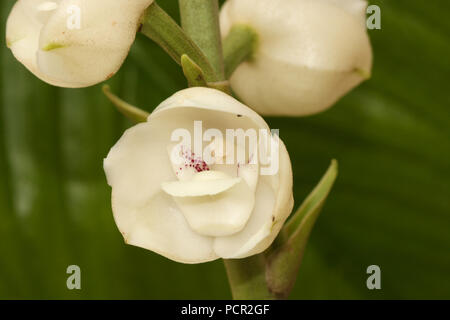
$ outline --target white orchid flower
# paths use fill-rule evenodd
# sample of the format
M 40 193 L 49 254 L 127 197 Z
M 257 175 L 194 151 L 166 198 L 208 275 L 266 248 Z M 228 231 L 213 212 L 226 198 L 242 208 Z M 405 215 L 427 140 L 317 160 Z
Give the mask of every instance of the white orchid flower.
M 263 119 L 249 108 L 230 96 L 217 90 L 197 87 L 180 91 L 160 104 L 145 122 L 128 129 L 109 153 L 103 164 L 108 182 L 112 189 L 112 205 L 115 221 L 125 240 L 129 244 L 151 250 L 173 260 L 184 263 L 199 263 L 222 258 L 244 258 L 264 251 L 274 240 L 293 208 L 292 181 L 292 171 L 289 156 L 283 142 L 269 131 L 267 141 L 278 140 L 277 157 L 270 160 L 279 162 L 278 171 L 262 175 L 262 168 L 269 162 L 253 161 L 262 155 L 260 143 L 257 148 L 247 147 L 236 139 L 224 141 L 226 130 L 261 130 L 265 132 L 270 129 Z M 177 132 L 189 132 L 189 137 L 197 135 L 195 126 L 200 120 L 203 137 L 211 142 L 198 150 L 184 140 L 180 142 L 172 141 Z M 221 161 L 231 153 L 235 152 L 231 159 L 240 152 L 246 156 L 244 161 Z M 213 133 L 215 138 L 205 138 L 208 132 Z
M 366 0 L 228 0 L 221 10 L 220 17 L 222 34 L 225 38 L 234 25 L 243 24 L 248 26 L 256 32 L 258 38 L 252 59 L 241 64 L 231 76 L 231 86 L 240 98 L 249 106 L 261 114 L 270 115 L 289 115 L 293 116 L 313 114 L 327 109 L 346 93 L 370 76 L 372 61 L 371 45 L 366 30 L 365 18 Z
M 6 34 L 7 44 L 11 49 L 15 57 L 40 79 L 53 85 L 73 88 L 90 86 L 106 80 L 115 74 L 124 61 L 135 38 L 140 18 L 147 7 L 154 1 L 152 0 L 18 0 L 14 6 L 8 18 Z

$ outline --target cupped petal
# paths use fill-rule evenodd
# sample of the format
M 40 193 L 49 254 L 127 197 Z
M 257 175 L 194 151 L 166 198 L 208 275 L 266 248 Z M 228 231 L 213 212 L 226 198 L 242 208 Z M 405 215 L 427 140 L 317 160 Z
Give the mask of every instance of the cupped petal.
M 151 4 L 154 0 L 137 0 L 133 1 L 125 0 L 63 0 L 42 29 L 39 41 L 39 49 L 37 53 L 37 63 L 41 72 L 54 81 L 65 87 L 84 87 L 93 85 L 106 80 L 113 76 L 121 66 L 126 57 L 135 38 L 140 18 L 147 7 Z M 76 19 L 79 14 L 79 26 L 69 19 Z
M 145 206 L 139 207 L 122 207 L 122 202 L 114 200 L 117 193 L 113 192 L 112 200 L 112 204 L 115 216 L 122 215 L 127 215 L 128 220 L 133 219 L 127 230 L 122 232 L 126 243 L 153 251 L 172 260 L 183 263 L 201 263 L 211 261 L 219 258 L 212 249 L 213 238 L 203 236 L 193 231 L 171 197 L 163 192 L 159 192 L 152 197 Z M 115 220 L 119 223 L 119 218 Z
M 254 241 L 255 246 L 251 247 L 249 246 L 247 251 L 241 250 L 239 258 L 243 258 L 260 253 L 267 249 L 272 243 L 279 233 L 285 222 L 291 213 L 294 205 L 293 190 L 293 176 L 290 158 L 284 143 L 280 140 L 279 162 L 280 164 L 278 176 L 264 176 L 269 180 L 275 195 L 275 202 L 272 213 L 270 233 L 263 237 L 260 237 L 259 241 Z M 267 221 L 261 228 L 262 229 L 267 225 Z
M 212 249 L 212 238 L 199 235 L 190 228 L 172 197 L 164 193 L 160 187 L 161 183 L 177 179 L 172 169 L 166 147 L 171 133 L 164 122 L 145 122 L 137 125 L 125 131 L 122 137 L 110 151 L 104 162 L 104 168 L 108 182 L 112 189 L 112 205 L 115 221 L 126 242 L 158 253 L 172 260 L 185 263 L 198 263 L 213 260 L 217 258 Z
M 287 116 L 302 116 L 314 114 L 325 110 L 335 103 L 345 94 L 361 82 L 361 75 L 356 72 L 335 71 L 314 69 L 302 66 L 296 66 L 294 73 L 292 65 L 284 61 L 273 60 L 269 63 L 262 60 L 256 60 L 251 63 L 245 63 L 240 66 L 232 77 L 232 86 L 243 101 L 251 102 L 251 106 L 262 114 L 270 116 L 282 115 Z M 261 81 L 261 74 L 264 74 L 264 81 Z
M 161 103 L 149 117 L 149 119 L 158 118 L 164 112 L 177 108 L 177 112 L 182 112 L 182 108 L 190 109 L 192 108 L 205 111 L 202 117 L 215 126 L 208 127 L 220 129 L 232 129 L 239 128 L 244 129 L 253 128 L 270 129 L 263 118 L 254 111 L 234 98 L 220 91 L 214 89 L 202 87 L 194 87 L 179 91 Z M 190 125 L 192 126 L 192 121 L 196 118 L 191 116 L 189 120 Z M 227 118 L 221 118 L 220 113 L 213 112 L 220 112 Z
M 214 250 L 216 254 L 225 259 L 238 258 L 244 257 L 263 239 L 269 235 L 272 223 L 272 214 L 274 209 L 275 199 L 275 195 L 274 191 L 263 177 L 258 185 L 256 192 L 255 206 L 250 219 L 244 230 L 236 234 L 225 237 L 219 237 L 214 240 Z
M 214 241 L 214 250 L 218 256 L 227 259 L 236 259 L 243 258 L 260 253 L 267 249 L 276 237 L 284 223 L 292 211 L 293 205 L 293 197 L 292 188 L 293 184 L 292 175 L 292 170 L 288 152 L 280 139 L 280 147 L 279 158 L 280 166 L 278 175 L 260 177 L 256 191 L 255 207 L 246 226 L 242 231 L 231 236 L 216 238 Z
M 258 112 L 269 115 L 307 115 L 322 111 L 334 104 L 338 99 L 369 76 L 372 64 L 372 52 L 365 25 L 365 1 L 349 0 L 341 2 L 330 0 L 286 0 L 281 3 L 274 0 L 250 0 L 246 1 L 228 0 L 221 10 L 221 27 L 223 38 L 228 34 L 234 24 L 247 24 L 258 33 L 258 43 L 252 59 L 241 64 L 232 75 L 230 81 L 232 88 L 243 101 Z
M 227 236 L 238 232 L 243 229 L 249 219 L 255 204 L 255 197 L 254 193 L 245 182 L 244 180 L 237 178 L 239 182 L 227 190 L 215 195 L 209 195 L 190 197 L 179 197 L 175 196 L 174 200 L 185 217 L 192 229 L 198 233 L 205 236 L 220 237 Z
M 243 180 L 240 178 L 233 178 L 219 171 L 204 171 L 194 175 L 191 180 L 176 181 L 170 182 L 164 182 L 162 185 L 162 189 L 169 195 L 177 197 L 188 197 L 211 196 L 219 194 L 228 190 Z
M 170 138 L 170 131 L 166 130 L 164 124 L 159 122 L 147 123 L 139 124 L 125 131 L 120 139 L 112 148 L 104 161 L 104 167 L 108 183 L 128 203 L 137 207 L 142 206 L 155 194 L 161 190 L 160 185 L 164 182 L 177 179 L 171 167 L 166 150 L 166 145 Z
M 50 78 L 40 71 L 37 65 L 37 53 L 39 45 L 39 41 L 40 31 L 48 19 L 48 17 L 52 14 L 59 4 L 60 0 L 49 1 L 47 0 L 18 0 L 14 5 L 8 17 L 6 28 L 6 39 L 7 45 L 11 50 L 16 59 L 22 63 L 25 67 L 37 77 L 44 81 L 53 84 L 57 84 Z
M 367 1 L 363 0 L 321 0 L 323 1 L 327 1 L 332 4 L 345 10 L 356 17 L 356 18 L 360 20 L 363 25 L 366 21 L 365 16 L 367 4 Z

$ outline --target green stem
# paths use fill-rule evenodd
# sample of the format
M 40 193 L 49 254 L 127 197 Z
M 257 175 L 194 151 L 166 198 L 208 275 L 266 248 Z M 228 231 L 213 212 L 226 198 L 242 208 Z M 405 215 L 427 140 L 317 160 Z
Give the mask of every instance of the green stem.
M 227 94 L 231 94 L 228 81 L 224 81 L 208 82 L 206 81 L 205 76 L 202 69 L 193 61 L 186 55 L 181 56 L 181 63 L 184 74 L 187 80 L 190 87 L 207 87 L 216 89 L 222 91 Z
M 207 58 L 199 47 L 195 43 L 180 27 L 167 13 L 154 2 L 146 9 L 141 21 L 142 23 L 141 32 L 161 46 L 178 64 L 181 64 L 181 58 L 183 54 L 187 54 L 204 72 L 206 80 L 212 82 L 217 81 L 217 76 Z
M 200 48 L 207 57 L 215 72 L 217 77 L 214 81 L 225 81 L 224 72 L 222 48 L 219 24 L 219 9 L 218 0 L 179 0 L 181 23 L 182 26 L 185 31 Z
M 224 40 L 224 52 L 225 70 L 225 74 L 226 78 L 229 78 L 238 66 L 243 62 L 251 58 L 254 52 L 257 45 L 258 36 L 256 32 L 249 26 L 241 24 L 233 26 L 228 34 Z
M 149 113 L 132 105 L 121 99 L 111 92 L 109 85 L 104 85 L 102 89 L 106 97 L 115 105 L 119 112 L 120 112 L 128 118 L 136 122 L 137 123 L 142 122 L 146 122 L 149 115 Z
M 291 218 L 284 226 L 279 235 L 280 241 L 272 245 L 272 248 L 266 252 L 266 280 L 272 292 L 281 298 L 287 298 L 293 287 L 301 264 L 308 241 L 309 236 L 332 188 L 336 179 L 338 172 L 338 165 L 336 160 L 333 159 L 327 171 L 318 184 L 303 202 Z
M 233 95 L 232 94 L 229 84 L 229 81 L 225 80 L 226 81 L 208 82 L 207 85 L 209 88 L 213 88 L 224 92 L 225 93 L 229 95 Z
M 244 259 L 230 260 L 224 260 L 225 267 L 232 292 L 233 299 L 238 300 L 245 300 L 249 299 L 256 300 L 271 300 L 276 299 L 276 296 L 271 293 L 267 285 L 265 272 L 266 268 L 265 257 L 261 254 Z

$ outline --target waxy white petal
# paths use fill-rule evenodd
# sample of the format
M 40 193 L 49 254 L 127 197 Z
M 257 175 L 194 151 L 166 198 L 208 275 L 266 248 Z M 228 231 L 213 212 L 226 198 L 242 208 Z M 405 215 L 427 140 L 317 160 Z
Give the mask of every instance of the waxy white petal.
M 232 88 L 247 105 L 260 113 L 267 115 L 310 115 L 324 110 L 332 105 L 340 98 L 370 75 L 372 63 L 372 52 L 364 21 L 366 2 L 358 0 L 339 1 L 335 0 L 248 0 L 244 1 L 228 0 L 221 9 L 221 31 L 225 38 L 234 24 L 244 24 L 250 26 L 258 35 L 258 42 L 252 59 L 241 64 L 232 75 L 230 81 Z
M 154 122 L 152 123 L 141 123 L 125 131 L 122 137 L 110 151 L 104 162 L 104 167 L 108 183 L 112 188 L 112 205 L 115 221 L 124 238 L 126 243 L 152 250 L 173 260 L 186 263 L 198 263 L 213 260 L 218 258 L 212 250 L 212 238 L 202 236 L 192 230 L 181 212 L 172 197 L 163 192 L 160 187 L 161 183 L 171 179 L 175 181 L 176 177 L 172 170 L 167 152 L 166 144 L 170 137 L 170 132 L 166 131 L 166 126 L 164 122 Z
M 224 258 L 243 258 L 260 253 L 267 249 L 277 236 L 281 228 L 293 209 L 293 202 L 292 185 L 293 187 L 292 172 L 289 156 L 285 147 L 280 139 L 280 167 L 279 174 L 275 176 L 261 176 L 258 185 L 256 192 L 255 207 L 250 219 L 245 229 L 239 233 L 228 237 L 216 238 L 214 242 L 214 251 L 220 256 Z
M 214 251 L 220 256 L 228 259 L 245 257 L 260 241 L 269 236 L 273 220 L 273 211 L 275 203 L 275 197 L 274 192 L 267 183 L 261 182 L 256 191 L 255 207 L 251 215 L 251 217 L 245 229 L 237 234 L 226 237 L 219 237 L 214 240 Z
M 124 0 L 56 0 L 52 1 L 38 0 L 18 0 L 11 12 L 7 22 L 7 42 L 16 58 L 39 78 L 53 85 L 73 88 L 90 86 L 108 79 L 116 73 L 126 57 L 135 38 L 140 18 L 147 7 L 151 4 L 154 0 L 136 0 L 132 1 Z
M 16 59 L 20 61 L 25 67 L 43 81 L 55 84 L 44 74 L 40 71 L 37 65 L 37 54 L 39 43 L 39 39 L 40 31 L 47 18 L 50 13 L 39 10 L 40 6 L 48 2 L 47 0 L 19 0 L 14 5 L 7 21 L 6 30 L 6 40 L 8 45 Z
M 166 193 L 175 197 L 190 197 L 209 196 L 216 195 L 225 191 L 226 191 L 234 186 L 242 180 L 241 178 L 232 178 L 225 174 L 219 171 L 206 171 L 195 174 L 190 180 L 167 182 L 162 183 L 161 187 Z
M 169 258 L 178 262 L 189 263 L 197 263 L 210 261 L 218 258 L 212 248 L 213 238 L 203 236 L 192 230 L 181 212 L 168 194 L 160 192 L 150 199 L 148 203 L 143 207 L 137 208 L 118 208 L 119 201 L 114 201 L 114 194 L 113 197 L 113 209 L 116 211 L 120 210 L 124 213 L 133 217 L 133 223 L 127 231 L 122 231 L 126 243 L 154 251 Z
M 231 188 L 225 191 L 215 195 L 208 195 L 193 197 L 173 197 L 175 201 L 191 227 L 195 231 L 200 234 L 206 236 L 221 237 L 230 235 L 238 232 L 243 229 L 251 215 L 255 202 L 255 194 L 243 180 L 238 178 L 239 183 L 237 183 Z

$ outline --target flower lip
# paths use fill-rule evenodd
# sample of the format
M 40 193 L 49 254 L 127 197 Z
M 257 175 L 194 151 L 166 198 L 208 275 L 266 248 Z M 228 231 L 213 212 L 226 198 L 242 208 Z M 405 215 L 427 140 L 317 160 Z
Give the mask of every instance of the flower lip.
M 180 197 L 187 197 L 210 196 L 219 194 L 230 189 L 243 180 L 239 177 L 233 178 L 222 172 L 218 171 L 203 171 L 196 174 L 190 181 L 184 181 L 164 182 L 161 186 L 164 191 L 171 196 Z

